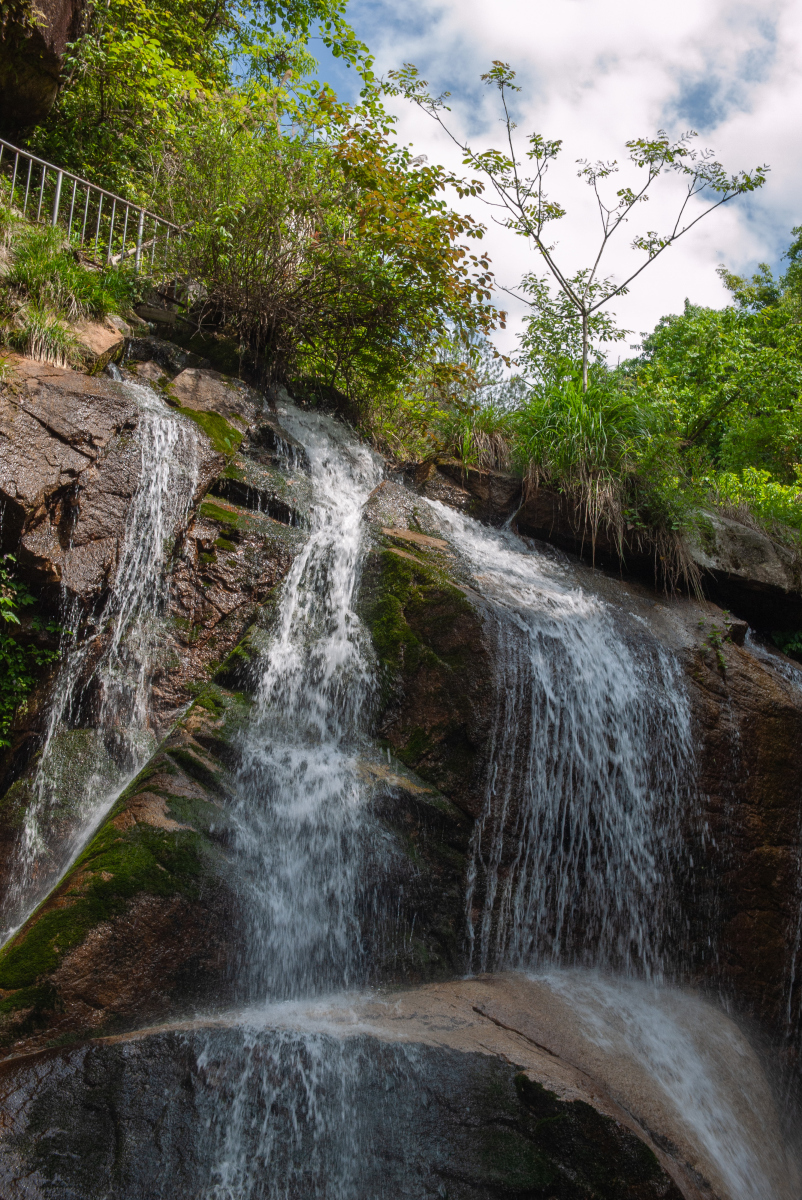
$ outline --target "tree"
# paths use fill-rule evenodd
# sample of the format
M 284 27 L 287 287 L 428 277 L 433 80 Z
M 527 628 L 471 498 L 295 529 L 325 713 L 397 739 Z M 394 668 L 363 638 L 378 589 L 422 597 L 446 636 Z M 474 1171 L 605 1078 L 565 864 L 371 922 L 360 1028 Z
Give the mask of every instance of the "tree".
M 527 175 L 513 136 L 516 126 L 510 111 L 509 94 L 520 91 L 510 66 L 495 60 L 490 71 L 480 77 L 485 83 L 498 89 L 504 114 L 507 148 L 476 152 L 452 133 L 443 117 L 449 92 L 439 97 L 430 96 L 414 65 L 406 64 L 402 70 L 390 73 L 389 93 L 406 95 L 437 121 L 462 152 L 464 165 L 480 172 L 488 180 L 494 197 L 488 202 L 505 212 L 499 223 L 532 240 L 558 286 L 581 323 L 582 385 L 586 392 L 593 316 L 615 297 L 626 294 L 630 285 L 652 261 L 705 217 L 730 200 L 763 186 L 768 169 L 766 165 L 729 176 L 710 150 L 698 151 L 692 144 L 697 134 L 690 130 L 673 142 L 662 129 L 652 138 L 636 138 L 626 143 L 629 159 L 642 174 L 636 187 L 618 187 L 613 196 L 605 199 L 603 184 L 620 171 L 617 160 L 591 162 L 579 159 L 579 173 L 593 191 L 601 226 L 601 239 L 591 266 L 570 277 L 556 259 L 555 247 L 546 240 L 547 227 L 566 216 L 566 209 L 546 195 L 545 184 L 549 168 L 561 153 L 562 141 L 545 139 L 539 132 L 528 135 L 525 157 L 533 164 L 534 174 Z M 620 284 L 601 274 L 602 261 L 610 243 L 638 206 L 648 200 L 658 179 L 669 171 L 682 176 L 686 189 L 673 223 L 662 232 L 651 230 L 634 238 L 631 244 L 647 256 Z M 695 216 L 692 201 L 705 195 L 714 201 Z
M 216 97 L 246 92 L 253 86 L 287 92 L 317 67 L 307 48 L 314 27 L 329 50 L 356 68 L 367 85 L 373 79 L 368 49 L 357 39 L 344 17 L 346 0 L 109 0 L 88 6 L 82 35 L 68 47 L 58 99 L 52 112 L 31 138 L 35 151 L 89 179 L 145 203 L 153 203 L 164 180 L 164 158 L 178 137 L 204 119 L 203 104 Z
M 427 165 L 390 139 L 384 115 L 371 104 L 342 105 L 327 89 L 295 100 L 260 87 L 239 96 L 221 96 L 204 102 L 204 119 L 178 134 L 164 172 L 171 185 L 160 193 L 160 209 L 188 230 L 176 252 L 176 270 L 201 284 L 204 300 L 195 304 L 193 316 L 199 322 L 234 335 L 255 379 L 306 380 L 347 395 L 352 415 L 362 417 L 380 397 L 398 388 L 452 325 L 488 332 L 501 317 L 489 302 L 492 284 L 487 257 L 461 240 L 480 241 L 485 228 L 448 208 L 440 193 L 457 181 L 440 167 Z

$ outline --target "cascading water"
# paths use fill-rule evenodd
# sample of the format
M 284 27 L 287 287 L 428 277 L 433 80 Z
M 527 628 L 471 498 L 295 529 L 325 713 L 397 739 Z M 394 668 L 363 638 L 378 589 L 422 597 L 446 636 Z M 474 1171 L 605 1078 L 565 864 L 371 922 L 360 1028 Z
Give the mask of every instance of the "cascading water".
M 356 909 L 359 864 L 360 788 L 354 761 L 373 688 L 373 663 L 369 640 L 352 607 L 359 569 L 362 505 L 381 476 L 381 464 L 371 452 L 358 444 L 333 420 L 287 408 L 280 415 L 289 432 L 304 443 L 316 486 L 312 533 L 286 581 L 271 645 L 263 663 L 254 713 L 245 735 L 235 817 L 242 874 L 247 890 L 246 910 L 250 922 L 248 988 L 251 997 L 278 999 L 302 996 L 351 984 L 357 975 L 359 954 Z
M 678 663 L 642 629 L 636 647 L 628 642 L 605 603 L 576 586 L 565 566 L 527 547 L 511 533 L 487 529 L 438 504 L 438 514 L 471 566 L 474 583 L 487 599 L 496 643 L 499 692 L 484 807 L 475 830 L 467 896 L 472 965 L 481 970 L 573 962 L 660 975 L 673 917 L 671 875 L 680 840 L 678 822 L 691 765 L 690 712 Z
M 579 970 L 546 972 L 534 981 L 553 995 L 558 1009 L 564 1004 L 573 1030 L 563 1052 L 578 1057 L 610 1093 L 637 1110 L 639 1118 L 648 1128 L 661 1128 L 714 1187 L 716 1194 L 743 1200 L 797 1200 L 800 1179 L 788 1150 L 778 1138 L 772 1123 L 775 1102 L 750 1045 L 737 1028 L 708 1002 L 681 991 Z
M 369 953 L 362 944 L 368 860 L 373 865 L 388 834 L 373 828 L 360 768 L 376 686 L 371 642 L 356 614 L 364 503 L 382 476 L 382 463 L 334 420 L 287 406 L 279 414 L 284 427 L 305 449 L 315 491 L 311 531 L 282 588 L 257 672 L 257 694 L 239 745 L 241 754 L 226 852 L 237 866 L 246 950 L 236 974 L 242 1010 L 214 1022 L 188 1023 L 178 1034 L 194 1063 L 193 1121 L 189 1138 L 159 1109 L 165 1147 L 162 1186 L 204 1200 L 340 1200 L 447 1194 L 430 1169 L 442 1141 L 441 1130 L 420 1120 L 445 1064 L 465 1059 L 458 1029 L 447 1061 L 442 1008 L 434 1024 L 400 1025 L 397 997 L 341 995 L 368 977 Z M 562 1003 L 568 1015 L 554 1035 L 573 1037 L 586 1066 L 648 1129 L 652 1098 L 687 1140 L 686 1161 L 709 1169 L 724 1200 L 792 1199 L 773 1126 L 761 1119 L 772 1098 L 738 1096 L 741 1064 L 748 1086 L 761 1087 L 760 1065 L 733 1024 L 712 1006 L 657 983 L 676 965 L 665 951 L 676 916 L 672 879 L 682 859 L 681 817 L 692 763 L 689 708 L 676 662 L 636 621 L 578 586 L 572 571 L 505 531 L 492 531 L 433 502 L 434 515 L 481 592 L 487 631 L 496 639 L 497 697 L 484 805 L 475 829 L 466 890 L 471 968 L 538 971 L 526 984 L 546 991 L 546 1026 Z M 71 641 L 63 662 L 36 783 L 37 799 L 25 837 L 25 875 L 12 920 L 30 908 L 148 752 L 148 695 L 170 544 L 196 490 L 196 434 L 145 388 L 137 388 L 142 475 L 131 508 L 114 586 L 93 627 L 105 636 Z M 32 869 L 59 795 L 72 794 L 58 739 L 75 730 L 89 733 L 76 818 L 52 858 L 48 880 Z M 454 1106 L 451 1093 L 438 1100 L 445 1115 Z M 575 964 L 608 972 L 564 970 Z
M 315 484 L 312 533 L 286 580 L 269 647 L 263 657 L 254 712 L 243 737 L 237 801 L 233 812 L 247 931 L 247 958 L 239 975 L 243 995 L 254 1002 L 295 999 L 351 986 L 359 977 L 361 955 L 357 920 L 363 823 L 361 787 L 355 761 L 373 692 L 373 661 L 368 636 L 352 608 L 359 571 L 363 504 L 381 477 L 382 463 L 332 419 L 287 407 L 279 412 L 284 427 L 305 446 Z M 217 1118 L 221 1149 L 208 1195 L 213 1200 L 309 1195 L 303 1180 L 327 1158 L 327 1197 L 348 1197 L 347 1085 L 336 1041 L 318 1034 L 288 1034 L 270 1050 L 251 1035 L 233 1056 L 234 1077 L 230 1105 Z M 276 1110 L 289 1108 L 289 1121 L 271 1125 Z M 338 1155 L 322 1153 L 334 1137 Z M 318 1089 L 328 1096 L 325 1108 L 318 1105 Z M 198 1062 L 206 1070 L 211 1051 Z
M 150 387 L 127 382 L 121 386 L 139 407 L 135 452 L 139 457 L 138 483 L 130 504 L 114 580 L 101 610 L 87 618 L 76 603 L 66 611 L 61 663 L 47 718 L 47 724 L 16 857 L 16 871 L 3 905 L 4 938 L 10 936 L 63 872 L 118 793 L 141 768 L 154 748 L 154 737 L 148 726 L 148 704 L 151 669 L 160 634 L 159 618 L 164 606 L 164 574 L 177 530 L 184 522 L 198 484 L 199 442 L 195 425 L 171 411 Z
M 499 674 L 497 710 L 484 808 L 474 836 L 467 902 L 474 968 L 578 963 L 649 976 L 652 982 L 565 974 L 548 979 L 554 993 L 573 991 L 590 1041 L 601 1018 L 590 1009 L 618 1006 L 624 1042 L 631 1033 L 633 1056 L 657 1074 L 668 1104 L 681 1109 L 703 1162 L 728 1155 L 750 1113 L 716 1093 L 718 1066 L 672 1076 L 664 1060 L 667 1045 L 695 1054 L 704 1035 L 701 1021 L 691 1038 L 673 1012 L 679 993 L 658 987 L 674 917 L 672 875 L 682 851 L 679 822 L 692 761 L 689 707 L 676 661 L 643 631 L 635 638 L 604 602 L 577 587 L 567 569 L 508 533 L 489 530 L 435 503 L 436 517 L 471 570 L 496 638 Z M 367 824 L 356 761 L 374 692 L 372 650 L 352 607 L 359 576 L 361 507 L 380 477 L 379 463 L 334 421 L 286 407 L 280 419 L 307 450 L 316 494 L 312 533 L 284 586 L 264 657 L 253 716 L 244 734 L 235 814 L 243 906 L 248 926 L 240 995 L 250 1005 L 223 1040 L 209 1035 L 197 1067 L 218 1101 L 206 1113 L 206 1136 L 216 1148 L 202 1194 L 209 1200 L 352 1200 L 362 1196 L 377 1151 L 360 1096 L 377 1061 L 309 1011 L 312 998 L 358 985 L 364 977 L 358 918 Z M 760 1186 L 771 1187 L 760 1153 L 742 1150 L 738 1164 L 722 1165 L 721 1178 L 729 1200 L 757 1200 Z M 381 1068 L 389 1090 L 415 1088 L 415 1058 L 411 1046 L 385 1050 Z M 734 1053 L 716 1043 L 711 1065 Z M 380 1126 L 397 1101 L 375 1109 Z M 660 1017 L 650 1026 L 644 1013 L 651 1002 Z M 649 987 L 652 1001 L 632 989 Z

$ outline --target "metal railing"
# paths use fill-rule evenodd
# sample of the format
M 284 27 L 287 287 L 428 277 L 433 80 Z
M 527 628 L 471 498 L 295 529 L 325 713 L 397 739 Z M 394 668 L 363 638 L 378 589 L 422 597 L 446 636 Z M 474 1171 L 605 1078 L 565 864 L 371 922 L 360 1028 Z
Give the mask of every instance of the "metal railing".
M 132 257 L 137 274 L 146 263 L 150 272 L 169 262 L 171 236 L 175 239 L 184 231 L 181 227 L 152 212 L 5 141 L 0 138 L 0 180 L 9 184 L 9 203 L 27 217 L 30 203 L 31 218 L 39 223 L 43 219 L 52 226 L 66 226 L 68 240 L 81 247 L 92 247 L 94 260 L 100 264 L 120 265 Z

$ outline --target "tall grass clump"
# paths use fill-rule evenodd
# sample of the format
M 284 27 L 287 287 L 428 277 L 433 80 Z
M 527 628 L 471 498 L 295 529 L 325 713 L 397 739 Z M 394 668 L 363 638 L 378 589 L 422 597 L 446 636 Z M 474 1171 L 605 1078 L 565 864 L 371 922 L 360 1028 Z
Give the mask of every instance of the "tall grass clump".
M 441 414 L 437 423 L 437 433 L 444 449 L 459 458 L 464 464 L 486 469 L 508 470 L 512 465 L 512 442 L 515 413 L 502 404 L 492 401 L 483 405 L 474 405 L 462 410 L 448 411 Z
M 511 461 L 523 478 L 525 499 L 544 486 L 565 496 L 573 512 L 577 534 L 589 539 L 594 557 L 600 529 L 611 539 L 623 561 L 628 552 L 653 554 L 657 574 L 671 587 L 681 580 L 689 587 L 698 587 L 698 573 L 686 549 L 682 535 L 693 523 L 695 498 L 681 468 L 678 439 L 669 410 L 621 389 L 606 372 L 599 370 L 585 392 L 578 371 L 537 385 L 506 421 Z
M 79 346 L 70 325 L 81 318 L 101 319 L 111 313 L 127 311 L 135 300 L 141 284 L 128 269 L 104 268 L 82 261 L 59 227 L 34 225 L 9 206 L 0 207 L 0 338 L 13 348 L 30 357 L 66 367 L 79 361 Z

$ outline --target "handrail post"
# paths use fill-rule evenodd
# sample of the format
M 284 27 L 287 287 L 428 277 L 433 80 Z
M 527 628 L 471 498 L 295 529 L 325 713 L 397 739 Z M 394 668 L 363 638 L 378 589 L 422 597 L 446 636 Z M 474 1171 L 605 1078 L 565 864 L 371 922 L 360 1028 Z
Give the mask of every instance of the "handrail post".
M 56 187 L 51 222 L 52 227 L 56 225 L 58 217 L 60 204 L 63 176 L 63 173 L 60 169 L 57 173 Z
M 116 197 L 113 201 L 112 212 L 110 222 L 110 226 L 108 246 L 106 259 L 107 263 L 111 261 L 113 244 L 113 233 L 116 214 Z
M 23 208 L 23 216 L 25 216 L 27 212 L 27 206 L 29 195 L 33 161 L 28 155 L 28 170 L 26 182 L 25 198 Z
M 43 165 L 41 178 L 39 202 L 38 204 L 36 222 L 40 220 L 44 194 L 45 183 L 47 171 L 47 167 Z
M 144 210 L 140 210 L 137 233 L 137 237 L 135 257 L 135 272 L 139 275 L 140 269 L 141 255 L 145 214 Z

